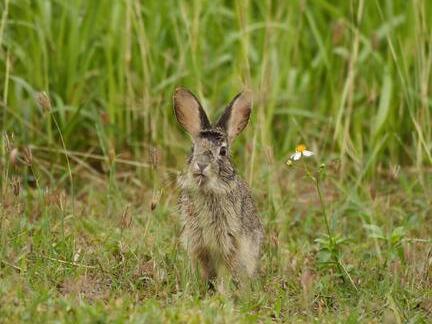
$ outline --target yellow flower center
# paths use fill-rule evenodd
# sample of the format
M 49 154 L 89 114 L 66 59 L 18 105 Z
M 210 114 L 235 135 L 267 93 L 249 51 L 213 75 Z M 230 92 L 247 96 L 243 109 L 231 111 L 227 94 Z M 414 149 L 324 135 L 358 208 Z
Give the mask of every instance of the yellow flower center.
M 295 151 L 296 149 L 296 152 L 302 153 L 306 150 L 306 146 L 302 144 L 298 145 L 297 144 Z

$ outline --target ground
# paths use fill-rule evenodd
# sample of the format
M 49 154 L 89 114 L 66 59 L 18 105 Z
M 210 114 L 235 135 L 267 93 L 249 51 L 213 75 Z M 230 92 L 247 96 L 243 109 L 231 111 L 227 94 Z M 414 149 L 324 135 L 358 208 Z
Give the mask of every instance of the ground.
M 1 236 L 3 256 L 1 262 L 0 317 L 10 322 L 22 321 L 43 322 L 58 319 L 67 321 L 102 322 L 108 321 L 155 322 L 177 321 L 184 322 L 274 321 L 323 322 L 427 322 L 432 314 L 432 263 L 430 195 L 412 173 L 401 171 L 395 176 L 369 184 L 367 189 L 355 192 L 352 186 L 340 184 L 330 174 L 321 185 L 334 233 L 348 240 L 337 247 L 337 252 L 352 281 L 336 265 L 325 261 L 325 247 L 314 241 L 325 233 L 325 226 L 314 186 L 302 171 L 279 164 L 270 170 L 278 174 L 278 180 L 271 183 L 272 199 L 264 183 L 253 190 L 267 231 L 259 275 L 249 286 L 238 289 L 227 283 L 217 293 L 208 293 L 179 244 L 179 229 L 176 206 L 177 191 L 172 186 L 176 174 L 167 176 L 154 192 L 140 190 L 139 184 L 133 184 L 133 172 L 119 181 L 113 179 L 84 185 L 74 193 L 74 204 L 69 193 L 61 189 L 44 191 L 40 188 L 17 188 L 10 184 L 2 198 Z M 430 174 L 423 182 L 431 184 Z

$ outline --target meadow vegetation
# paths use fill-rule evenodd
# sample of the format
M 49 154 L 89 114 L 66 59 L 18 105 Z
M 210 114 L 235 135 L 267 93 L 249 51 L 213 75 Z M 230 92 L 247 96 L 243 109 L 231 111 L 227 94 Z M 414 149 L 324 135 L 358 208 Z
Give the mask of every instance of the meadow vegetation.
M 421 323 L 432 319 L 432 81 L 432 2 L 425 0 L 368 0 L 230 1 L 218 0 L 168 1 L 0 0 L 0 322 L 77 322 L 271 322 L 356 322 Z M 179 85 L 190 88 L 202 101 L 210 117 L 221 113 L 226 103 L 245 86 L 254 90 L 254 108 L 251 122 L 233 146 L 233 158 L 238 171 L 252 186 L 266 234 L 260 274 L 250 287 L 241 291 L 229 286 L 225 291 L 208 295 L 178 241 L 176 177 L 185 165 L 191 142 L 176 123 L 172 108 L 172 92 Z M 304 143 L 315 155 L 291 166 L 285 164 L 297 144 Z M 322 213 L 325 206 L 328 228 Z

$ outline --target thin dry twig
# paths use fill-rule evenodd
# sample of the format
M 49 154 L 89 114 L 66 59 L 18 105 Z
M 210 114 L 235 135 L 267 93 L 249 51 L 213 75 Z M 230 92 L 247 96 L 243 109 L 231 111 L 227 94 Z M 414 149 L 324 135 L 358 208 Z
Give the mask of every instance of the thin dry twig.
M 87 265 L 80 263 L 68 261 L 63 260 L 50 257 L 42 255 L 40 255 L 40 257 L 53 261 L 58 262 L 64 264 L 72 265 L 74 266 L 87 268 L 91 269 L 95 269 L 98 267 L 94 266 Z
M 91 153 L 86 153 L 75 151 L 59 149 L 46 148 L 37 146 L 31 145 L 31 149 L 38 151 L 52 152 L 57 153 L 66 154 L 70 156 L 81 157 L 87 159 L 91 159 L 105 161 L 109 161 L 108 157 Z M 121 164 L 129 165 L 142 168 L 151 168 L 152 166 L 148 163 L 131 160 L 128 160 L 115 157 L 113 162 Z M 172 172 L 176 172 L 176 170 L 171 168 L 166 167 L 162 167 L 164 170 Z
M 2 263 L 13 268 L 14 269 L 20 272 L 24 272 L 25 271 L 21 268 L 8 262 L 4 260 L 1 260 Z

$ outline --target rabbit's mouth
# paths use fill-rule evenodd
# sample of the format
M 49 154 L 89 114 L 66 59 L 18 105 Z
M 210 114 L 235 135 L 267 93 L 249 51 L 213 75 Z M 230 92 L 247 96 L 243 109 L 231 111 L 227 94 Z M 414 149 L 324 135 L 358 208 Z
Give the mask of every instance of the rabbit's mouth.
M 203 173 L 194 173 L 193 176 L 194 178 L 200 186 L 204 184 L 206 182 L 207 176 Z

